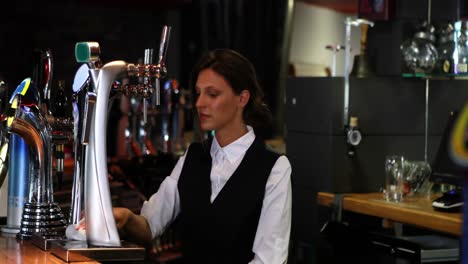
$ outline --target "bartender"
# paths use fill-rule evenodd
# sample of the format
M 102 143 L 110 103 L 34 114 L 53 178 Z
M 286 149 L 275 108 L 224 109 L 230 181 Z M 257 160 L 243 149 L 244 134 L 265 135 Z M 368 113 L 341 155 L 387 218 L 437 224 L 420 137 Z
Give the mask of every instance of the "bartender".
M 185 263 L 266 263 L 270 264 L 285 263 L 287 259 L 291 224 L 291 166 L 286 156 L 277 154 L 267 150 L 261 138 L 254 131 L 266 127 L 271 120 L 271 114 L 263 100 L 263 93 L 258 83 L 253 65 L 242 55 L 232 50 L 220 49 L 209 52 L 202 57 L 192 72 L 191 85 L 196 93 L 196 108 L 201 129 L 205 131 L 214 131 L 214 137 L 201 143 L 192 143 L 186 152 L 178 161 L 170 176 L 165 178 L 159 189 L 143 206 L 139 216 L 124 208 L 114 208 L 114 215 L 120 233 L 135 241 L 148 245 L 154 237 L 160 236 L 179 215 L 182 227 L 182 249 Z

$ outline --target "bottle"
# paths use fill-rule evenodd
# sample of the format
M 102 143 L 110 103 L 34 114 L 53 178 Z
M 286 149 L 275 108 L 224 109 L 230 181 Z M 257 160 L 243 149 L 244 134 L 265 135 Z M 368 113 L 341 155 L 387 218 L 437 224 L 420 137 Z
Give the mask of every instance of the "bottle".
M 53 103 L 53 107 L 52 111 L 54 118 L 64 118 L 68 117 L 66 113 L 68 108 L 68 99 L 65 93 L 65 80 L 58 80 L 58 87 L 57 91 L 55 95 L 55 99 Z M 64 164 L 65 154 L 64 148 L 65 148 L 64 144 L 55 144 L 54 155 L 57 161 L 56 167 L 57 187 L 58 191 L 62 189 L 63 179 Z
M 66 115 L 68 107 L 68 99 L 65 92 L 65 81 L 63 80 L 59 80 L 58 83 L 58 88 L 56 93 L 52 111 L 54 117 L 66 117 Z
M 468 73 L 468 24 L 467 26 L 468 21 L 459 21 L 455 27 L 460 28 L 459 35 L 457 39 L 457 46 L 458 50 L 457 63 L 455 69 L 455 74 L 464 74 Z
M 439 32 L 439 36 L 438 41 L 437 50 L 439 57 L 437 63 L 437 73 L 445 74 L 454 73 L 453 60 L 453 55 L 455 47 L 454 36 L 454 28 L 452 24 L 448 23 L 441 28 Z

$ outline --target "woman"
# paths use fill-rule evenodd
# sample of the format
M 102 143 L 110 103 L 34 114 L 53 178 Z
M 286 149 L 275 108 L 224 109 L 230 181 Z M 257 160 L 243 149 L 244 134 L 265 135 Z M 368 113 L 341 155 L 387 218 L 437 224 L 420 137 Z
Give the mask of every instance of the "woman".
M 291 220 L 291 167 L 287 158 L 267 150 L 261 140 L 255 136 L 254 128 L 261 127 L 271 116 L 266 106 L 262 101 L 263 94 L 258 84 L 253 66 L 245 57 L 232 50 L 221 49 L 208 52 L 194 68 L 191 82 L 197 94 L 196 105 L 201 129 L 205 131 L 215 131 L 213 139 L 200 143 L 193 143 L 177 163 L 170 176 L 165 179 L 160 188 L 143 206 L 140 215 L 136 215 L 123 208 L 114 208 L 114 213 L 119 231 L 142 243 L 148 243 L 155 237 L 162 234 L 166 227 L 180 214 L 182 227 L 182 238 L 184 263 L 283 263 L 287 260 Z

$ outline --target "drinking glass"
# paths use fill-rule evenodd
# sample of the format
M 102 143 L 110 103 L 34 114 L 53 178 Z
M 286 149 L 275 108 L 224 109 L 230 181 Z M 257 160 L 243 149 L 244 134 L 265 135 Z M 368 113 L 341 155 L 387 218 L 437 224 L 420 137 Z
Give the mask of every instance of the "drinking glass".
M 403 202 L 404 186 L 404 157 L 399 155 L 390 155 L 385 157 L 385 170 L 386 182 L 385 197 L 387 201 L 392 202 Z

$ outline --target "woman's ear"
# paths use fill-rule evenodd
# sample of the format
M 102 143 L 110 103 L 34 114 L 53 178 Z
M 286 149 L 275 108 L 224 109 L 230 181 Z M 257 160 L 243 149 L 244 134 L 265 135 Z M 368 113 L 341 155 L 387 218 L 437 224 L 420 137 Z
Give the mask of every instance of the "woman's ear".
M 241 91 L 241 92 L 239 96 L 240 100 L 240 105 L 241 107 L 245 107 L 249 101 L 250 97 L 250 92 L 248 90 L 245 90 Z

